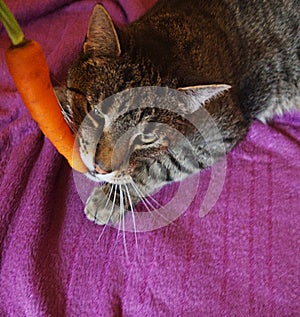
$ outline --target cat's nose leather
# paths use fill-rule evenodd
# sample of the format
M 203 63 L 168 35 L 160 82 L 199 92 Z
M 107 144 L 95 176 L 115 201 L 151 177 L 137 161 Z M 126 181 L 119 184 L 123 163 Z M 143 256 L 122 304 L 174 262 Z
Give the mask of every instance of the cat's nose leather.
M 94 166 L 95 167 L 95 171 L 101 174 L 106 174 L 112 172 L 109 168 L 104 167 L 100 162 L 96 162 Z

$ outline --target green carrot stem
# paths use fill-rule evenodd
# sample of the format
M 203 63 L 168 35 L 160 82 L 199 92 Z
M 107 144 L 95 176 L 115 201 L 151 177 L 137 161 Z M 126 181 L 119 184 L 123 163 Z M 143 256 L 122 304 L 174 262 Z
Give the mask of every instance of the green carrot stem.
M 0 20 L 3 24 L 12 43 L 15 46 L 22 44 L 25 40 L 24 34 L 23 33 L 18 23 L 13 15 L 9 9 L 6 5 L 3 0 L 0 0 Z

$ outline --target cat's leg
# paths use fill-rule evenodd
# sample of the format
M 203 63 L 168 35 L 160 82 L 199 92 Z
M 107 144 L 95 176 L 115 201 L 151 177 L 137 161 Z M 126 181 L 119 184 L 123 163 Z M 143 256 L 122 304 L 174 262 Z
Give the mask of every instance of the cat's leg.
M 137 194 L 137 189 L 130 185 L 121 185 L 123 186 L 108 184 L 103 186 L 95 188 L 88 199 L 86 203 L 85 209 L 85 213 L 88 219 L 100 225 L 105 224 L 109 222 L 114 223 L 118 223 L 124 216 L 127 211 L 134 208 L 141 198 L 145 193 L 141 194 L 143 189 L 139 189 L 141 193 Z
M 84 211 L 88 219 L 100 225 L 107 224 L 105 223 L 111 222 L 116 223 L 120 220 L 120 216 L 122 212 L 120 205 L 120 194 L 117 190 L 117 187 L 109 184 L 103 186 L 95 188 L 92 192 L 86 203 Z

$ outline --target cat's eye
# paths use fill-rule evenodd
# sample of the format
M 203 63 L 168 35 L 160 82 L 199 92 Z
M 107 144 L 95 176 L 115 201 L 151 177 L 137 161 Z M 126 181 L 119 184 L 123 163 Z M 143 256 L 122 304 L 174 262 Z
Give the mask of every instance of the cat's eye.
M 92 110 L 93 114 L 98 117 L 103 118 L 104 118 L 103 112 L 99 110 L 95 105 Z
M 98 116 L 102 115 L 101 114 L 99 110 L 95 107 L 93 110 L 94 114 Z
M 141 142 L 141 143 L 149 145 L 155 143 L 158 139 L 157 135 L 150 133 L 146 134 L 143 134 L 139 135 L 139 139 Z

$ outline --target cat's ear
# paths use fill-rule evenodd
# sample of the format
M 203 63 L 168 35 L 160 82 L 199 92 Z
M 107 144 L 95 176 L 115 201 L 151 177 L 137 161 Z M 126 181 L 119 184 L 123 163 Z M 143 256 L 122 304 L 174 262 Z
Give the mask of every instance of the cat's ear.
M 90 19 L 89 24 L 86 41 L 83 46 L 84 53 L 96 53 L 97 55 L 118 57 L 121 53 L 120 44 L 117 33 L 111 18 L 108 13 L 103 6 L 98 4 L 94 8 Z
M 178 88 L 177 90 L 184 93 L 186 96 L 188 100 L 188 106 L 186 110 L 190 113 L 192 113 L 198 110 L 199 109 L 211 100 L 216 97 L 220 96 L 230 89 L 231 87 L 230 85 L 222 84 L 217 84 L 215 85 L 203 85 L 187 87 Z

